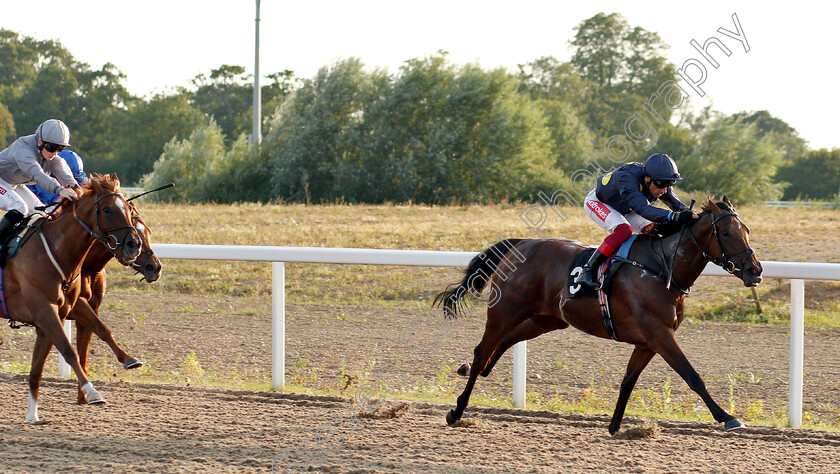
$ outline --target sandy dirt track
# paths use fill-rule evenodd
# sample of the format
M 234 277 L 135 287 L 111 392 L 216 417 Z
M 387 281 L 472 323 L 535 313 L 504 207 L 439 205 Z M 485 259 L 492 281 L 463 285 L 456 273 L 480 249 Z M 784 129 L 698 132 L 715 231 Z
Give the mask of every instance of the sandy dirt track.
M 659 435 L 638 439 L 612 438 L 606 432 L 607 417 L 497 408 L 473 408 L 462 427 L 447 427 L 442 421 L 447 405 L 413 403 L 402 416 L 361 418 L 352 423 L 341 398 L 165 385 L 132 384 L 115 382 L 99 384 L 112 402 L 104 407 L 67 405 L 66 397 L 74 388 L 68 381 L 51 379 L 45 382 L 44 413 L 51 422 L 31 427 L 20 422 L 24 414 L 17 395 L 24 377 L 0 374 L 2 408 L 0 438 L 4 448 L 0 469 L 5 472 L 26 471 L 153 472 L 233 472 L 268 471 L 279 455 L 286 467 L 303 467 L 284 452 L 294 443 L 304 444 L 311 440 L 315 424 L 334 415 L 345 421 L 337 423 L 343 439 L 335 437 L 328 451 L 312 452 L 316 463 L 306 467 L 319 472 L 592 472 L 837 472 L 840 433 L 759 427 L 728 433 L 709 423 L 658 421 Z M 629 427 L 639 426 L 639 419 L 629 419 Z
M 400 389 L 412 392 L 423 386 L 459 395 L 464 383 L 450 370 L 469 357 L 483 330 L 484 317 L 469 318 L 430 355 L 421 359 L 405 348 L 404 329 L 424 311 L 323 306 L 289 305 L 287 325 L 287 382 L 335 389 L 351 375 L 343 397 L 289 394 L 121 381 L 123 373 L 101 342 L 94 342 L 95 383 L 110 403 L 100 407 L 75 405 L 75 381 L 52 376 L 44 379 L 40 409 L 43 425 L 25 425 L 26 376 L 0 371 L 0 442 L 4 447 L 0 472 L 36 471 L 151 472 L 237 472 L 306 469 L 323 472 L 840 472 L 840 433 L 800 429 L 756 427 L 727 434 L 715 423 L 625 418 L 626 437 L 609 437 L 607 416 L 469 405 L 462 426 L 448 427 L 443 418 L 452 405 L 389 400 L 386 407 L 368 418 L 348 411 L 347 404 L 374 367 L 388 363 L 402 372 Z M 264 382 L 271 368 L 269 302 L 165 295 L 150 302 L 141 295 L 113 293 L 107 298 L 120 303 L 102 314 L 123 345 L 157 371 L 183 371 L 185 358 L 191 349 L 207 373 Z M 725 408 L 732 402 L 740 419 L 759 402 L 765 412 L 783 412 L 787 396 L 787 327 L 687 322 L 678 334 L 681 345 L 706 382 L 713 397 Z M 631 347 L 568 330 L 550 333 L 528 343 L 528 393 L 611 410 Z M 840 366 L 836 359 L 837 329 L 806 333 L 805 411 L 816 419 L 834 421 L 840 403 Z M 655 359 L 643 375 L 636 390 L 654 399 L 671 376 L 672 404 L 707 414 L 699 400 L 660 358 Z M 0 362 L 28 360 L 31 350 L 31 329 L 12 332 L 0 327 Z M 490 398 L 510 398 L 511 357 L 507 354 L 490 377 L 479 380 L 475 393 Z M 327 449 L 300 450 L 308 445 Z

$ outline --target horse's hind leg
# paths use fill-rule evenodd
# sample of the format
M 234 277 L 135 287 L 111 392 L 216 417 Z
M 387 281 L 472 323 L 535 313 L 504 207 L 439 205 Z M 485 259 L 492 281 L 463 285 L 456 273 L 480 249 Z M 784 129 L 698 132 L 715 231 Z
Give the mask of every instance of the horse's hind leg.
M 668 331 L 668 335 L 656 339 L 654 348 L 665 360 L 686 382 L 690 388 L 698 394 L 707 406 L 716 421 L 724 423 L 726 431 L 742 428 L 745 426 L 737 419 L 722 409 L 711 397 L 701 377 L 691 365 L 676 341 L 673 331 Z
M 504 337 L 496 350 L 493 354 L 490 361 L 480 374 L 483 377 L 487 377 L 503 354 L 510 348 L 519 342 L 535 338 L 550 331 L 567 328 L 569 325 L 563 320 L 551 315 L 537 315 L 529 318 L 521 323 L 511 332 Z
M 649 349 L 637 346 L 634 350 L 628 363 L 625 375 L 622 381 L 616 406 L 609 428 L 609 433 L 612 435 L 617 432 L 621 424 L 629 397 L 641 373 L 645 369 L 656 353 Z
M 470 370 L 469 377 L 463 392 L 457 399 L 456 407 L 447 413 L 446 418 L 448 424 L 452 425 L 461 418 L 466 407 L 477 377 L 487 364 L 493 354 L 497 349 L 499 343 L 507 329 L 504 325 L 501 325 L 494 321 L 492 310 L 488 310 L 488 320 L 482 340 L 476 347 L 474 351 L 474 357 L 472 366 Z
M 37 402 L 39 394 L 40 383 L 45 362 L 52 346 L 42 330 L 36 327 L 36 339 L 34 347 L 28 385 L 29 383 L 29 389 L 28 406 L 25 421 L 32 423 L 39 421 Z

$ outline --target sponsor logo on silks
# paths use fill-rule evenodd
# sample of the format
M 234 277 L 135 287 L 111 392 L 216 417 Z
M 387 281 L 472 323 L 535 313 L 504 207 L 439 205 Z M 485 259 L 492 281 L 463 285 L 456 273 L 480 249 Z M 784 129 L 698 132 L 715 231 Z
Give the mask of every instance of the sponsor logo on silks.
M 607 185 L 611 178 L 612 174 L 612 172 L 611 172 L 609 173 L 608 173 L 601 178 L 601 181 L 602 185 Z
M 591 200 L 586 202 L 587 206 L 604 222 L 610 212 L 610 210 L 603 207 L 598 201 Z
M 0 187 L 0 195 L 5 195 L 7 192 L 7 190 L 2 187 Z

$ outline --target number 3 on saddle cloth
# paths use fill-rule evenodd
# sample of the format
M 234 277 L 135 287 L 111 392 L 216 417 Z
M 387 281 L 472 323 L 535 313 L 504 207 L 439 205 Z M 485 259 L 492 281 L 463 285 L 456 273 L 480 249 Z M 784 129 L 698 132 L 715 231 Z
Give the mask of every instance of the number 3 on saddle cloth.
M 588 286 L 574 283 L 575 278 L 582 273 L 584 266 L 594 252 L 596 248 L 588 248 L 576 255 L 570 267 L 567 286 L 571 298 L 598 298 L 603 319 L 608 333 L 613 340 L 620 341 L 616 332 L 609 306 L 608 297 L 612 278 L 627 258 L 631 247 L 639 234 L 634 234 L 617 249 L 617 250 L 599 266 L 597 273 L 598 280 L 601 284 L 602 289 L 596 290 Z
M 0 318 L 9 319 L 10 326 L 13 330 L 22 327 L 33 326 L 28 323 L 19 324 L 12 319 L 7 306 L 3 281 L 3 268 L 7 260 L 12 258 L 18 250 L 32 234 L 24 238 L 24 235 L 43 216 L 39 214 L 33 214 L 27 219 L 20 221 L 9 235 L 5 242 L 0 243 Z

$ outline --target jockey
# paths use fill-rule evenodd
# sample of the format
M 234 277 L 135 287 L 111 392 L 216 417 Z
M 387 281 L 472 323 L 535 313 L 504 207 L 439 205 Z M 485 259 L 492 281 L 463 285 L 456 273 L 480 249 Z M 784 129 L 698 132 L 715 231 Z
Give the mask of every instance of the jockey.
M 0 244 L 4 241 L 8 232 L 12 229 L 14 225 L 32 212 L 36 206 L 42 205 L 38 198 L 24 185 L 34 183 L 51 192 L 57 194 L 62 198 L 74 200 L 78 199 L 78 185 L 65 161 L 52 159 L 63 149 L 70 146 L 70 133 L 68 128 L 61 120 L 49 119 L 41 124 L 33 135 L 29 135 L 19 138 L 8 147 L 0 152 L 0 210 L 7 211 L 0 221 Z M 48 176 L 51 171 L 57 178 Z
M 653 154 L 643 163 L 629 163 L 602 176 L 596 181 L 596 187 L 589 192 L 584 200 L 585 213 L 600 226 L 611 233 L 604 240 L 585 265 L 581 274 L 576 277 L 575 282 L 600 289 L 596 274 L 599 264 L 612 253 L 635 232 L 649 232 L 655 223 L 673 221 L 684 224 L 700 217 L 677 198 L 672 188 L 675 182 L 682 179 L 672 158 L 664 154 Z M 651 202 L 661 198 L 671 211 L 652 206 Z
M 67 164 L 75 180 L 80 184 L 88 181 L 89 179 L 84 171 L 84 164 L 82 159 L 76 152 L 69 150 L 64 150 L 58 153 L 58 154 Z M 26 186 L 38 197 L 41 202 L 48 205 L 56 202 L 61 199 L 59 195 L 47 191 L 36 184 L 31 184 Z M 53 172 L 50 177 L 55 177 Z

